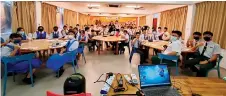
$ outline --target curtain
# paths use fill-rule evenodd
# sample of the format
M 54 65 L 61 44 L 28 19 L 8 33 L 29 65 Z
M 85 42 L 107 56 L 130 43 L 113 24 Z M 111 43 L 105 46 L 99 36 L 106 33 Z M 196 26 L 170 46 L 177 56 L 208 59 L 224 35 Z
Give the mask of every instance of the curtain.
M 41 15 L 42 18 L 41 20 L 42 24 L 43 28 L 44 26 L 44 32 L 45 30 L 48 34 L 49 33 L 53 31 L 53 27 L 56 26 L 56 14 L 57 12 L 56 11 L 57 7 L 55 6 L 44 3 L 42 3 L 42 9 L 41 7 L 42 10 L 42 14 L 41 12 L 42 16 Z
M 226 47 L 226 42 L 225 44 L 226 38 L 223 37 L 226 35 L 226 2 L 220 1 L 216 1 L 212 2 L 204 2 L 196 4 L 196 9 L 195 18 L 193 26 L 193 32 L 198 31 L 200 32 L 209 31 L 213 32 L 214 36 L 213 37 L 213 41 L 219 44 L 220 44 L 221 47 L 225 49 Z
M 32 1 L 15 1 L 17 2 L 13 2 L 13 6 L 12 11 L 13 9 L 12 16 L 12 32 L 16 32 L 18 27 L 23 27 L 25 32 L 28 33 L 34 32 L 36 29 L 36 18 L 35 7 L 35 3 Z
M 140 17 L 139 25 L 142 26 L 146 25 L 146 16 L 141 16 L 143 17 Z
M 170 32 L 171 34 L 172 30 L 178 30 L 182 32 L 182 39 L 184 38 L 185 34 L 185 29 L 186 23 L 187 13 L 188 7 L 186 6 L 184 7 L 182 7 L 174 9 L 161 12 L 160 19 L 160 26 L 162 27 L 166 27 L 168 28 L 168 32 Z
M 79 13 L 79 23 L 82 29 L 83 27 L 84 29 L 84 25 L 88 25 L 89 17 L 88 15 L 83 14 Z
M 64 21 L 64 25 L 68 24 L 66 25 L 71 26 L 75 27 L 77 23 L 77 12 L 66 9 L 64 9 L 64 16 L 63 17 Z

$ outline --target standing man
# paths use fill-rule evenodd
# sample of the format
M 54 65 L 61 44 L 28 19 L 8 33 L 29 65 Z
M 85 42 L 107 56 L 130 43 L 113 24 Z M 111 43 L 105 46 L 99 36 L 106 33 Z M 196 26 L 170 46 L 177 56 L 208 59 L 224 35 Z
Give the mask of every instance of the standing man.
M 215 67 L 217 59 L 219 56 L 221 52 L 221 48 L 220 48 L 219 44 L 216 43 L 212 41 L 213 33 L 209 31 L 207 31 L 203 33 L 203 38 L 205 41 L 204 43 L 200 43 L 196 45 L 196 46 L 191 49 L 196 50 L 199 52 L 199 56 L 190 60 L 185 61 L 185 66 L 189 67 L 191 70 L 197 72 L 197 77 L 205 77 L 208 70 L 214 67 Z M 200 68 L 198 70 L 195 66 L 196 64 L 200 64 Z
M 170 40 L 170 36 L 171 36 L 169 32 L 167 30 L 169 29 L 166 27 L 164 27 L 164 32 L 162 36 L 162 39 L 165 41 L 169 41 Z

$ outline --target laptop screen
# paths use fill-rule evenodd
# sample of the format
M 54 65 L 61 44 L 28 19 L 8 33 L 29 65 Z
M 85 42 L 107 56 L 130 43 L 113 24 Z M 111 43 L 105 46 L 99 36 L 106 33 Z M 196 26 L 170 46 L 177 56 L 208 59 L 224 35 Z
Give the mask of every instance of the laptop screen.
M 155 86 L 164 85 L 168 85 L 172 84 L 170 82 L 170 77 L 167 67 L 167 65 L 140 65 L 138 69 L 139 71 L 139 75 L 141 86 L 142 87 L 148 87 Z

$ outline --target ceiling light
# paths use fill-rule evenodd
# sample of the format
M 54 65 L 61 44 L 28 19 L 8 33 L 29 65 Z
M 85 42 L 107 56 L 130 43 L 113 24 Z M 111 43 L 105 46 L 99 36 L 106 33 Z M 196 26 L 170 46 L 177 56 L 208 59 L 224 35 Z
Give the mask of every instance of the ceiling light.
M 128 5 L 125 7 L 132 8 L 139 8 L 141 6 L 136 6 Z
M 86 5 L 89 7 L 99 7 L 101 5 L 88 4 L 90 5 Z

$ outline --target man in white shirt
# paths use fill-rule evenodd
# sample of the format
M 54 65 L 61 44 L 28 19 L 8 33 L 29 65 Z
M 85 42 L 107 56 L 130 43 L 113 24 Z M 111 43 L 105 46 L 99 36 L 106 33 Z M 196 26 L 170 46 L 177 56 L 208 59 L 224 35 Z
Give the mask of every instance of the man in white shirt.
M 174 56 L 180 56 L 182 49 L 182 45 L 180 40 L 179 40 L 182 34 L 182 32 L 178 31 L 172 31 L 172 35 L 170 41 L 172 42 L 167 46 L 168 45 L 164 45 L 166 46 L 164 52 L 163 50 L 162 54 Z M 160 62 L 160 58 L 159 60 L 158 56 L 153 56 L 152 59 L 152 64 L 159 64 Z M 172 63 L 172 66 L 175 62 L 176 61 L 164 60 L 163 61 L 163 62 L 168 64 L 171 65 Z
M 166 27 L 164 27 L 164 33 L 162 35 L 162 39 L 165 41 L 169 41 L 170 39 L 170 34 L 167 30 L 169 29 Z
M 140 36 L 139 40 L 142 41 L 149 39 L 148 38 L 147 30 L 145 28 L 144 30 L 143 28 L 142 33 Z
M 217 60 L 221 53 L 221 50 L 220 45 L 212 41 L 213 33 L 209 31 L 207 31 L 203 33 L 203 38 L 205 41 L 206 42 L 201 42 L 191 49 L 198 51 L 197 52 L 200 54 L 197 57 L 190 60 L 186 60 L 185 62 L 185 66 L 190 68 L 193 71 L 197 72 L 197 77 L 205 77 L 207 74 L 208 70 L 213 68 L 214 67 L 215 67 Z M 200 68 L 198 69 L 194 66 L 197 64 L 201 65 L 200 66 Z

